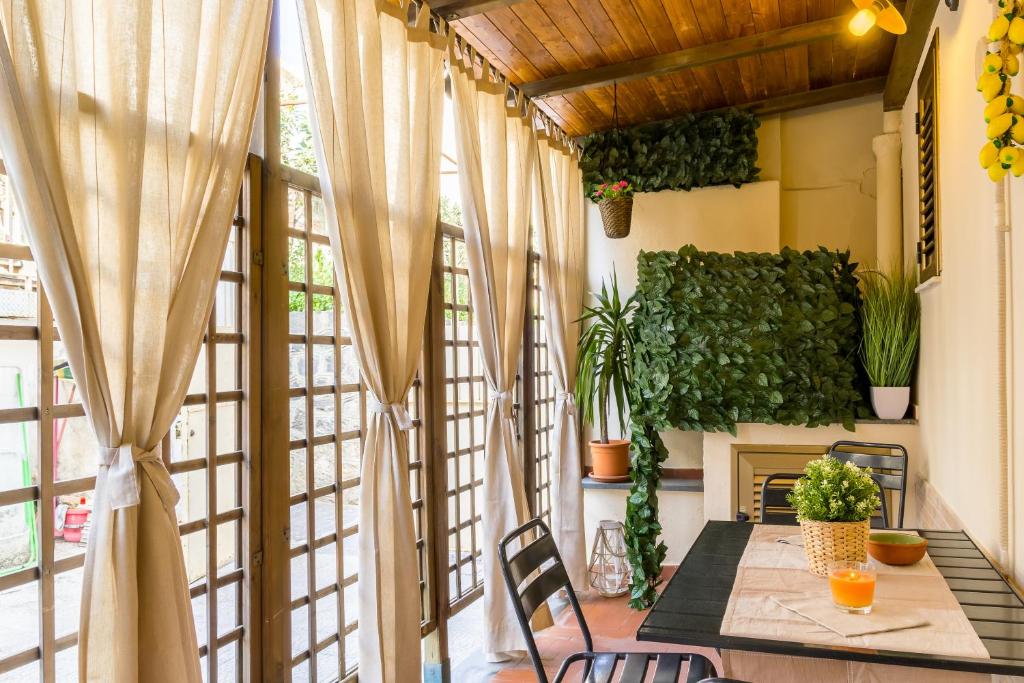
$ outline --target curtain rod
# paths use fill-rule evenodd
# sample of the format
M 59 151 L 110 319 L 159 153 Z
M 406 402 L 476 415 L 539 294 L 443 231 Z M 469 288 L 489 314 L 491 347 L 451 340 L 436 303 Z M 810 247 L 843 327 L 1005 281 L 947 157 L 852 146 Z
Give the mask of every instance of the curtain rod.
M 509 78 L 490 62 L 462 36 L 458 33 L 450 23 L 422 0 L 406 0 L 409 13 L 409 21 L 415 21 L 416 16 L 425 6 L 430 14 L 429 30 L 437 35 L 447 38 L 449 30 L 455 33 L 455 40 L 459 50 L 464 55 L 468 54 L 473 64 L 485 70 L 485 75 L 505 84 L 508 90 L 508 104 L 520 106 L 520 114 L 524 119 L 539 118 L 546 133 L 560 141 L 563 146 L 578 157 L 581 151 L 581 147 L 574 138 L 568 135 L 554 119 L 540 108 L 533 99 L 525 96 L 520 88 L 511 82 Z M 536 125 L 536 121 L 531 121 L 531 125 Z

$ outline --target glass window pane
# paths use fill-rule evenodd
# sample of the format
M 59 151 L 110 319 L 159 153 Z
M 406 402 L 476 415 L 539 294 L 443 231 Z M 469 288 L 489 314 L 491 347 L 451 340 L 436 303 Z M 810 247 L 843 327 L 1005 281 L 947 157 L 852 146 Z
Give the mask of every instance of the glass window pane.
M 240 612 L 241 585 L 237 582 L 221 588 L 217 591 L 217 617 L 218 635 L 222 636 L 241 625 Z
M 241 451 L 241 404 L 236 401 L 217 403 L 217 454 L 219 455 Z
M 73 570 L 57 574 L 54 578 L 55 602 L 55 634 L 57 638 L 70 634 L 75 633 L 79 630 L 79 613 L 81 602 L 81 592 L 84 573 L 84 566 Z
M 220 282 L 217 288 L 214 313 L 215 317 L 215 325 L 217 333 L 238 333 L 240 329 L 240 321 L 239 317 L 240 309 L 241 286 L 234 282 Z
M 326 223 L 325 208 L 323 200 L 318 196 L 313 196 L 312 201 L 312 232 L 316 234 L 327 234 L 326 229 Z
M 205 404 L 185 406 L 180 410 L 170 432 L 170 460 L 174 462 L 207 457 L 207 438 L 208 428 L 207 409 Z
M 97 455 L 99 447 L 91 424 L 87 417 L 60 418 L 53 420 L 52 435 L 54 454 L 50 457 L 55 457 L 54 472 L 54 480 L 68 480 L 96 475 L 97 466 Z
M 216 344 L 217 363 L 216 368 L 216 385 L 218 391 L 234 391 L 242 389 L 241 364 L 241 345 L 233 343 Z
M 312 132 L 309 121 L 308 100 L 305 83 L 302 47 L 296 4 L 292 2 L 281 2 L 280 7 L 280 107 L 281 159 L 283 164 L 312 175 L 317 175 L 317 165 L 313 149 Z
M 0 410 L 36 406 L 38 398 L 38 342 L 31 340 L 22 341 L 16 340 L 0 341 Z M 0 325 L 5 321 L 0 318 Z
M 306 294 L 303 292 L 291 291 L 289 294 L 289 334 L 305 334 L 306 330 Z
M 289 249 L 288 262 L 288 281 L 301 283 L 306 281 L 306 247 L 305 242 L 301 239 L 290 237 L 288 240 Z
M 316 446 L 314 450 L 314 488 L 319 489 L 334 483 L 336 478 L 336 466 L 335 443 Z M 333 505 L 334 496 L 331 495 L 323 499 L 328 500 Z

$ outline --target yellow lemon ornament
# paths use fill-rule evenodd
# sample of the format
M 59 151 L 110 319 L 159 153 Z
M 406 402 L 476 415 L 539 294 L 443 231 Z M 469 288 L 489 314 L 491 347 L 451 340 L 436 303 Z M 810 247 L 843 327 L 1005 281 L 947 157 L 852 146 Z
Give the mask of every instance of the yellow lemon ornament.
M 988 167 L 987 172 L 990 179 L 994 182 L 999 182 L 1006 176 L 1007 170 L 997 163 L 995 163 Z
M 1007 53 L 1003 61 L 1003 72 L 1010 76 L 1015 76 L 1019 73 L 1020 63 L 1018 58 L 1015 54 Z
M 1024 146 L 1024 119 L 1017 119 L 1016 123 L 1013 124 L 1010 131 L 1013 141 Z
M 997 73 L 1003 68 L 1003 58 L 997 53 L 989 53 L 984 59 L 982 67 L 983 73 L 987 73 L 992 74 Z
M 982 168 L 986 169 L 997 161 L 999 157 L 999 150 L 992 141 L 988 141 L 982 148 L 979 153 L 979 163 Z
M 994 119 L 988 124 L 986 134 L 989 139 L 994 139 L 1000 137 L 1008 131 L 1017 121 L 1016 117 L 1010 113 L 1004 113 Z
M 1010 41 L 1019 45 L 1024 43 L 1024 18 L 1018 16 L 1013 18 L 1008 27 L 1006 36 L 1008 37 Z
M 978 80 L 977 88 L 982 94 L 986 102 L 989 102 L 1001 94 L 1004 88 L 1005 78 L 1004 74 L 987 74 L 983 73 Z
M 987 35 L 988 40 L 991 42 L 999 40 L 1006 35 L 1011 24 L 1005 15 L 1000 14 L 995 19 L 990 26 Z
M 984 121 L 989 124 L 993 119 L 1006 112 L 1008 108 L 1008 101 L 1012 98 L 1006 97 L 997 97 L 990 102 L 986 107 L 984 111 Z

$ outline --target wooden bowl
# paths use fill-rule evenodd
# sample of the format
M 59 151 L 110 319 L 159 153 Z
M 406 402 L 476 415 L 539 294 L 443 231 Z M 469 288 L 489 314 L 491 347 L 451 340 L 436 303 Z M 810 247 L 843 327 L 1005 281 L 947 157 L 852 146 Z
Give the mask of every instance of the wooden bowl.
M 914 564 L 922 559 L 926 552 L 928 543 L 926 539 L 916 535 L 892 532 L 881 532 L 870 534 L 867 541 L 867 551 L 871 557 L 881 563 L 888 565 L 902 566 Z

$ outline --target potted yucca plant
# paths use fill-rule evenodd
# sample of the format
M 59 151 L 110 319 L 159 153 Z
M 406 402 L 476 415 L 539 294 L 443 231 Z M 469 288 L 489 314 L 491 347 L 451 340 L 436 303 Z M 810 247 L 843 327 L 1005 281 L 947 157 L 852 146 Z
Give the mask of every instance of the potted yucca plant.
M 795 510 L 800 524 L 809 571 L 818 576 L 827 576 L 833 563 L 846 560 L 861 562 L 866 561 L 866 542 L 870 532 L 870 517 L 879 505 L 878 490 L 869 468 L 860 468 L 850 462 L 844 463 L 833 457 L 826 455 L 805 465 L 804 476 L 796 481 L 786 499 Z
M 603 280 L 600 294 L 595 294 L 596 305 L 586 307 L 579 321 L 587 325 L 578 342 L 577 373 L 575 397 L 583 423 L 594 425 L 595 410 L 601 438 L 590 442 L 593 478 L 608 481 L 621 481 L 629 477 L 629 440 L 609 439 L 608 421 L 611 402 L 615 401 L 620 432 L 625 433 L 625 419 L 626 393 L 631 381 L 634 346 L 634 337 L 631 318 L 636 306 L 634 296 L 623 302 L 618 291 L 617 275 L 613 272 L 610 293 Z
M 916 282 L 913 271 L 897 263 L 886 272 L 870 271 L 861 275 L 862 303 L 861 311 L 862 325 L 861 357 L 871 388 L 871 402 L 876 415 L 883 419 L 902 419 L 906 414 L 910 397 L 910 385 L 917 355 L 920 335 L 920 302 L 915 290 Z

